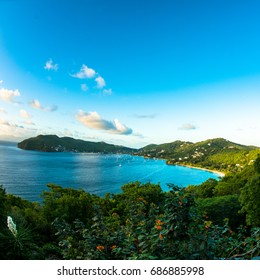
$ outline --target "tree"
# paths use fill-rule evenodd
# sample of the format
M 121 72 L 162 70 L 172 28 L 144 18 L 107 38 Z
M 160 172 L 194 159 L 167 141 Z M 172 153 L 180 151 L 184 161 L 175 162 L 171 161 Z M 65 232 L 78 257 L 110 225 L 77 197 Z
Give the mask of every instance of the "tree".
M 241 191 L 240 197 L 240 201 L 242 206 L 241 212 L 246 214 L 246 221 L 248 225 L 256 226 L 260 226 L 260 174 L 256 174 L 256 175 L 252 177 Z
M 6 192 L 4 188 L 0 185 L 0 222 L 4 221 L 3 220 L 6 216 Z
M 250 178 L 244 188 L 242 188 L 240 196 L 240 200 L 242 207 L 241 212 L 246 213 L 246 220 L 248 225 L 256 226 L 260 226 L 260 155 L 258 154 L 256 159 L 254 163 L 254 170 L 255 174 Z
M 213 223 L 217 225 L 222 226 L 225 224 L 225 220 L 228 219 L 229 221 L 229 225 L 233 228 L 235 228 L 241 224 L 243 224 L 243 216 L 238 214 L 238 212 L 241 208 L 238 201 L 238 195 L 225 195 L 227 196 L 222 196 L 203 199 L 199 199 L 198 202 L 198 209 L 203 213 L 205 213 L 209 220 L 213 222 Z
M 258 154 L 256 159 L 254 163 L 254 168 L 256 172 L 260 174 L 260 155 Z
M 82 190 L 77 190 L 70 188 L 63 188 L 56 185 L 50 184 L 46 186 L 48 186 L 49 190 L 43 193 L 43 209 L 44 215 L 48 222 L 53 222 L 57 218 L 62 218 L 67 222 L 71 223 L 78 219 L 85 223 L 89 223 L 93 216 L 94 211 L 93 206 L 93 196 L 90 194 Z
M 210 178 L 199 186 L 198 187 L 198 197 L 203 198 L 208 198 L 213 196 L 214 190 L 217 185 L 218 185 L 218 181 L 214 179 Z

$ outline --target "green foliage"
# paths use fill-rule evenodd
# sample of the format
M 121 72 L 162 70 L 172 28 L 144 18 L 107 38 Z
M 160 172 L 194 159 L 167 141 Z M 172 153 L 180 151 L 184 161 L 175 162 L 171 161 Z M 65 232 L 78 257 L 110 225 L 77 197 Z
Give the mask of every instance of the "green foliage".
M 4 188 L 0 184 L 0 222 L 1 224 L 4 220 L 6 216 L 6 211 L 7 207 L 6 202 L 6 192 Z
M 241 171 L 246 166 L 251 164 L 259 152 L 259 148 L 237 144 L 221 138 L 217 138 L 196 143 L 177 141 L 170 143 L 158 145 L 149 145 L 139 150 L 138 154 L 146 157 L 167 158 L 167 164 L 179 164 L 196 166 L 216 170 L 234 172 Z
M 131 199 L 124 201 L 127 210 L 124 214 L 124 219 L 114 212 L 107 217 L 98 205 L 92 221 L 92 226 L 87 226 L 78 220 L 71 224 L 56 218 L 54 223 L 59 239 L 63 258 L 68 259 L 204 259 L 227 258 L 250 258 L 259 255 L 259 242 L 254 239 L 254 235 L 246 232 L 247 230 L 240 226 L 237 231 L 232 231 L 227 221 L 223 224 L 222 218 L 228 216 L 232 223 L 232 214 L 236 212 L 234 208 L 238 197 L 221 197 L 217 198 L 223 203 L 232 204 L 227 214 L 217 213 L 222 225 L 214 225 L 207 215 L 206 220 L 199 212 L 193 194 L 177 188 L 165 194 L 161 193 L 161 199 L 156 202 L 152 201 L 151 197 L 144 199 L 145 194 L 157 189 L 155 186 L 149 185 L 147 192 L 141 193 L 143 185 L 131 183 L 123 188 L 128 194 L 132 195 Z M 207 205 L 208 209 L 215 211 L 220 207 L 213 203 L 213 210 Z M 119 202 L 117 194 L 112 199 Z M 221 248 L 225 243 L 225 251 Z
M 59 217 L 63 219 L 67 222 L 71 223 L 77 219 L 78 219 L 85 223 L 89 223 L 94 215 L 93 202 L 93 196 L 86 192 L 82 190 L 78 190 L 70 188 L 63 188 L 56 185 L 50 184 L 46 186 L 49 188 L 49 191 L 44 191 L 42 197 L 43 195 L 43 207 L 44 215 L 50 223 L 57 217 Z
M 244 219 L 243 215 L 239 215 L 238 213 L 241 208 L 239 203 L 238 200 L 238 195 L 234 194 L 235 195 L 229 195 L 209 198 L 203 199 L 198 200 L 198 209 L 207 216 L 207 218 L 215 224 L 218 225 L 223 225 L 228 218 L 229 224 L 232 228 L 237 228 L 240 224 L 244 224 Z
M 239 195 L 242 187 L 246 184 L 248 177 L 249 176 L 244 176 L 245 172 L 243 171 L 244 172 L 239 172 L 234 174 L 230 174 L 226 176 L 221 180 L 218 183 L 215 187 L 213 192 L 214 194 L 214 196 L 223 196 L 235 194 Z
M 241 212 L 246 214 L 246 220 L 249 225 L 258 226 L 260 226 L 260 156 L 258 155 L 254 163 L 253 168 L 253 169 L 255 173 L 251 176 L 250 177 L 245 185 L 241 190 L 240 200 L 242 207 Z
M 256 173 L 260 174 L 260 156 L 258 153 L 257 157 L 254 162 L 254 168 Z
M 253 228 L 250 230 L 245 227 L 239 227 L 234 231 L 229 227 L 227 223 L 223 226 L 211 225 L 208 229 L 209 233 L 214 240 L 215 256 L 218 259 L 254 259 L 254 258 L 258 259 L 260 255 L 260 228 Z
M 214 191 L 216 186 L 219 184 L 217 180 L 211 178 L 209 179 L 198 186 L 188 186 L 186 189 L 187 192 L 192 193 L 198 198 L 209 198 L 213 196 L 214 196 Z
M 192 208 L 194 204 L 194 200 L 192 196 L 184 196 L 184 190 L 172 191 L 165 195 L 160 192 L 162 197 L 160 200 L 154 201 L 156 193 L 158 195 L 158 186 L 148 185 L 146 186 L 148 190 L 144 191 L 144 186 L 139 183 L 125 185 L 122 189 L 132 196 L 126 204 L 127 213 L 123 222 L 118 214 L 114 213 L 109 217 L 105 217 L 100 209 L 97 209 L 97 214 L 93 218 L 92 226 L 88 227 L 77 220 L 72 226 L 57 219 L 54 223 L 58 231 L 57 233 L 61 239 L 60 244 L 62 248 L 63 257 L 67 259 L 164 259 L 209 258 L 209 246 L 203 246 L 194 241 L 195 235 L 192 229 L 197 225 L 194 222 L 194 212 Z M 197 240 L 203 242 L 207 239 L 206 234 L 198 233 Z M 164 207 L 161 211 L 159 205 L 163 202 Z M 200 228 L 204 228 L 203 221 Z
M 249 225 L 258 226 L 260 226 L 260 174 L 257 174 L 251 178 L 242 190 L 241 189 L 240 201 L 242 205 L 242 209 L 241 212 L 246 213 L 246 220 Z

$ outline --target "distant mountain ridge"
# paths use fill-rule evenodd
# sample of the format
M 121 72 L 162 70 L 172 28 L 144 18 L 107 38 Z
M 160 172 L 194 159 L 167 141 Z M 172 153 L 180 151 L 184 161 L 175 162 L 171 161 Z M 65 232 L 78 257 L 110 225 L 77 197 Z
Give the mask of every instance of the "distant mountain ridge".
M 170 164 L 189 165 L 201 167 L 209 169 L 214 169 L 222 171 L 228 171 L 226 170 L 234 171 L 241 170 L 244 166 L 252 163 L 258 154 L 260 154 L 260 149 L 257 147 L 238 144 L 222 138 L 216 138 L 195 143 L 183 141 L 176 141 L 169 143 L 157 145 L 153 144 L 144 147 L 138 151 L 138 155 L 141 155 L 145 157 L 151 158 L 151 157 L 167 159 L 167 163 Z
M 178 140 L 170 143 L 158 144 L 151 144 L 139 149 L 135 149 L 117 145 L 110 144 L 103 142 L 94 142 L 81 140 L 68 137 L 59 137 L 55 135 L 39 135 L 39 136 L 23 140 L 23 141 L 17 144 L 19 148 L 27 150 L 35 150 L 49 152 L 59 152 L 112 153 L 119 153 L 132 154 L 149 158 L 157 158 L 166 159 L 166 164 L 188 165 L 221 171 L 237 171 L 242 170 L 245 166 L 253 163 L 258 154 L 260 154 L 260 148 L 252 146 L 248 146 L 235 143 L 222 138 L 211 139 L 195 143 Z
M 28 138 L 19 143 L 18 142 L 18 147 L 25 150 L 35 150 L 47 152 L 75 152 L 82 153 L 80 152 L 91 153 L 132 153 L 137 150 L 130 148 L 118 145 L 109 144 L 104 142 L 95 142 L 87 141 L 76 139 L 69 137 L 59 137 L 55 135 L 39 135 L 36 137 Z

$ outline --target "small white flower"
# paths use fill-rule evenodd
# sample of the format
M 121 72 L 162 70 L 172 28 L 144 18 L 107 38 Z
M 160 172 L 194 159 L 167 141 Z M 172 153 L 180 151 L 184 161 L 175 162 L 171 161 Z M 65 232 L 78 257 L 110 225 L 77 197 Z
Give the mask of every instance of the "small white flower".
M 17 234 L 16 224 L 13 222 L 12 217 L 8 216 L 7 219 L 7 225 L 9 229 L 16 238 Z

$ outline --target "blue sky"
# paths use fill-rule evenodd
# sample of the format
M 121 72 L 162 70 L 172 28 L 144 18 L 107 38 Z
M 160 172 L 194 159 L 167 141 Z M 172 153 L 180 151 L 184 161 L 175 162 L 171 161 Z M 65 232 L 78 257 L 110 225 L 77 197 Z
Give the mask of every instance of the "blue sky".
M 195 142 L 217 137 L 222 137 L 238 143 L 260 146 L 260 21 L 259 16 L 260 2 L 256 0 L 241 1 L 165 0 L 156 1 L 118 0 L 68 0 L 64 1 L 0 1 L 0 139 L 17 141 L 40 134 L 54 134 L 95 141 L 101 141 L 133 147 L 140 147 L 152 143 L 162 143 L 180 140 Z

